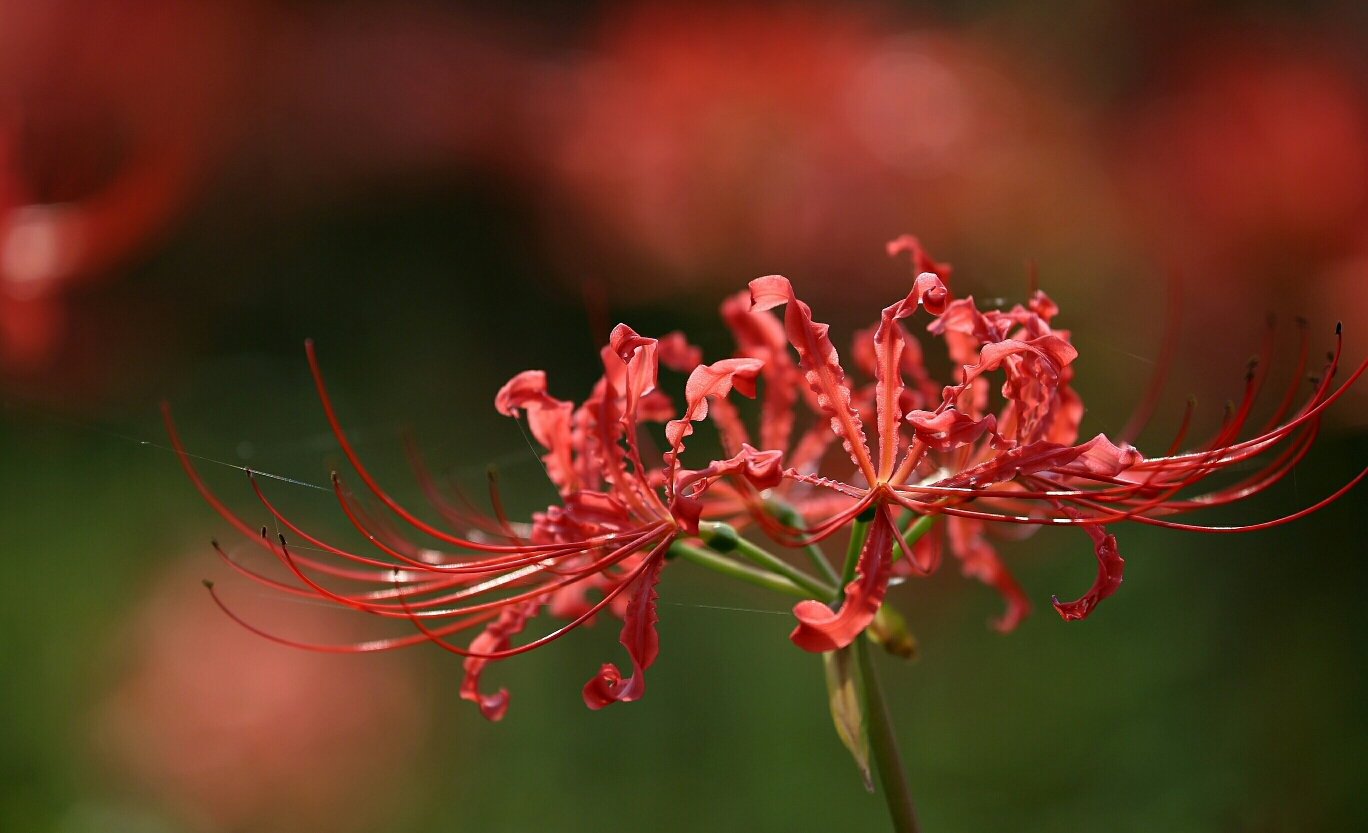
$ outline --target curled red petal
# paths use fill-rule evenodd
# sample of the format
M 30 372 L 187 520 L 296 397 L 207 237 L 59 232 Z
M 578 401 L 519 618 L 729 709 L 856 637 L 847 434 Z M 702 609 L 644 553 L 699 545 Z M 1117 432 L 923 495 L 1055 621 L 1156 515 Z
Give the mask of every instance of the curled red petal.
M 1002 340 L 1007 333 L 978 311 L 972 297 L 956 300 L 948 304 L 943 313 L 928 325 L 927 330 L 934 335 L 945 337 L 951 360 L 961 366 L 975 362 L 978 349 L 981 345 Z
M 610 335 L 609 347 L 627 367 L 626 381 L 627 411 L 635 418 L 636 403 L 643 397 L 656 389 L 658 364 L 657 357 L 658 340 L 641 336 L 626 324 L 618 324 Z
M 692 423 L 708 416 L 708 397 L 724 398 L 734 389 L 743 395 L 750 397 L 755 396 L 755 381 L 763 366 L 762 361 L 755 359 L 741 358 L 722 360 L 709 365 L 700 365 L 694 369 L 686 383 L 685 397 L 686 401 L 685 412 L 681 418 L 670 422 L 666 425 L 666 437 L 671 447 L 666 454 L 667 467 L 672 470 L 684 446 L 682 441 L 694 431 Z
M 776 450 L 759 451 L 747 445 L 743 445 L 741 452 L 734 458 L 741 462 L 741 473 L 757 490 L 762 491 L 776 487 L 782 482 L 784 468 L 782 451 Z
M 536 615 L 542 603 L 539 598 L 513 605 L 503 610 L 495 621 L 488 624 L 482 632 L 472 640 L 468 649 L 471 653 L 483 655 L 508 650 L 512 636 L 522 631 L 528 621 Z M 459 696 L 463 699 L 477 704 L 483 717 L 491 721 L 501 721 L 507 710 L 510 695 L 505 687 L 492 694 L 482 693 L 479 689 L 480 677 L 487 664 L 492 661 L 481 656 L 469 656 L 463 661 L 464 678 L 459 690 Z
M 999 453 L 989 460 L 937 482 L 936 486 L 982 488 L 994 483 L 1008 481 L 1020 475 L 1062 467 L 1072 462 L 1086 450 L 1083 446 L 1063 446 L 1042 441 L 1038 441 Z
M 651 561 L 636 580 L 624 616 L 624 626 L 619 640 L 628 652 L 633 666 L 633 676 L 624 680 L 615 665 L 607 663 L 602 666 L 599 673 L 584 686 L 582 693 L 586 706 L 592 710 L 597 710 L 615 702 L 630 702 L 640 698 L 644 691 L 644 670 L 652 665 L 658 654 L 659 640 L 655 625 L 658 620 L 656 602 L 656 588 L 668 541 L 649 556 Z
M 1069 366 L 1078 354 L 1062 331 L 1052 333 L 1038 317 L 1018 307 L 1009 313 L 980 314 L 971 307 L 956 302 L 933 326 L 951 319 L 945 332 L 952 349 L 952 358 L 968 355 L 979 341 L 986 340 L 973 364 L 963 364 L 959 373 L 961 383 L 943 389 L 943 408 L 952 404 L 986 372 L 1002 367 L 1007 378 L 1001 391 L 1015 416 L 1014 420 L 1003 419 L 1000 429 L 1008 440 L 1026 443 L 1040 439 L 1059 400 L 1057 390 L 1069 381 Z M 1006 332 L 1016 323 L 1022 324 L 1030 338 L 1005 338 Z
M 692 535 L 697 534 L 703 503 L 689 487 L 700 482 L 705 483 L 730 475 L 738 475 L 745 478 L 755 490 L 762 492 L 775 487 L 782 482 L 784 475 L 783 453 L 778 450 L 759 451 L 744 442 L 737 454 L 725 461 L 715 461 L 705 469 L 680 473 L 673 486 L 670 511 L 685 532 Z
M 903 331 L 901 335 L 904 346 L 900 362 L 903 374 L 911 378 L 911 390 L 919 401 L 907 409 L 921 407 L 922 403 L 939 398 L 941 387 L 931 381 L 924 363 L 924 356 L 918 340 L 910 336 L 899 322 Z M 852 359 L 861 372 L 873 379 L 876 374 L 876 356 L 874 340 L 879 324 L 855 332 L 852 341 Z
M 783 325 L 774 316 L 750 311 L 751 297 L 747 290 L 724 299 L 720 309 L 723 320 L 732 333 L 737 345 L 738 356 L 760 359 L 765 363 L 761 374 L 765 384 L 760 420 L 760 447 L 767 449 L 788 449 L 794 421 L 794 407 L 799 397 L 802 374 L 788 352 L 788 340 Z
M 1081 454 L 1061 470 L 1067 472 L 1078 470 L 1089 474 L 1109 477 L 1113 477 L 1145 460 L 1139 451 L 1124 443 L 1120 446 L 1116 446 L 1103 434 L 1099 434 L 1088 442 L 1076 447 L 1083 450 Z
M 846 586 L 844 598 L 839 609 L 834 611 L 827 605 L 815 600 L 798 602 L 793 611 L 799 623 L 790 636 L 794 644 L 809 652 L 819 653 L 836 650 L 850 644 L 870 624 L 883 601 L 891 571 L 892 523 L 885 508 L 881 508 L 872 525 L 858 561 L 854 580 Z
M 617 449 L 602 445 L 602 449 L 608 452 L 610 464 L 616 469 L 609 478 L 642 510 L 646 504 L 664 511 L 649 483 L 649 473 L 642 459 L 638 442 L 638 424 L 643 417 L 658 421 L 673 415 L 668 400 L 656 390 L 658 371 L 658 340 L 641 336 L 626 324 L 619 324 L 613 329 L 605 355 L 605 371 L 610 377 L 614 370 L 614 361 L 606 355 L 612 352 L 621 363 L 616 368 L 626 368 L 620 384 L 612 384 L 613 390 L 624 397 L 619 420 L 622 435 L 626 443 L 626 458 L 632 465 L 635 483 L 629 483 L 622 456 Z
M 1061 337 L 1051 334 L 1026 341 L 1011 339 L 986 344 L 980 352 L 977 364 L 964 367 L 964 384 L 968 383 L 981 374 L 996 369 L 1008 358 L 1021 355 L 1034 355 L 1049 362 L 1043 370 L 1056 375 L 1077 357 L 1077 350 Z
M 1059 311 L 1058 305 L 1042 290 L 1036 289 L 1028 301 L 1028 309 L 1039 317 L 1047 325 Z
M 845 381 L 845 373 L 839 362 L 839 356 L 828 334 L 828 325 L 814 322 L 809 306 L 795 297 L 790 281 L 782 276 L 772 275 L 750 281 L 752 311 L 764 311 L 786 304 L 785 329 L 790 342 L 798 352 L 803 373 L 810 388 L 817 396 L 817 405 L 830 419 L 833 432 L 842 439 L 845 449 L 869 483 L 877 482 L 877 474 L 868 449 L 860 417 L 852 406 L 850 389 Z
M 625 323 L 620 323 L 613 328 L 609 340 L 609 345 L 613 352 L 618 355 L 624 364 L 629 364 L 638 347 L 657 345 L 657 340 L 639 335 L 635 330 Z
M 1081 525 L 1092 541 L 1098 564 L 1098 572 L 1093 584 L 1084 596 L 1074 602 L 1060 603 L 1057 596 L 1052 598 L 1053 605 L 1065 621 L 1086 619 L 1102 600 L 1113 594 L 1119 587 L 1123 579 L 1124 560 L 1120 557 L 1115 536 L 1106 533 L 1102 525 Z M 1070 517 L 1076 520 L 1083 517 L 1081 513 L 1071 507 L 1065 507 L 1063 511 Z
M 996 417 L 990 414 L 979 420 L 961 411 L 951 408 L 938 414 L 923 410 L 916 410 L 909 413 L 905 421 L 914 428 L 917 439 L 936 451 L 947 452 L 975 442 L 986 432 L 993 432 L 996 427 Z
M 495 398 L 495 406 L 498 413 L 517 418 L 519 409 L 526 411 L 529 426 L 535 439 L 549 451 L 542 458 L 549 477 L 563 495 L 572 493 L 580 488 L 573 457 L 573 404 L 547 395 L 545 372 L 532 369 L 518 374 L 501 388 Z
M 886 250 L 889 257 L 894 257 L 906 251 L 911 258 L 913 269 L 918 273 L 933 273 L 943 282 L 948 281 L 952 270 L 950 265 L 936 262 L 926 253 L 917 237 L 909 234 L 904 234 L 886 244 Z M 943 310 L 928 307 L 929 311 L 938 314 Z
M 586 706 L 592 710 L 599 710 L 615 702 L 626 701 L 623 695 L 627 687 L 623 685 L 621 673 L 613 663 L 604 663 L 601 667 L 599 673 L 582 688 L 582 696 Z M 628 683 L 633 683 L 641 677 L 635 673 Z M 641 692 L 636 692 L 632 700 L 639 698 Z M 638 686 L 644 689 L 644 682 Z
M 875 388 L 875 394 L 880 451 L 878 474 L 879 480 L 885 480 L 892 474 L 899 446 L 899 428 L 903 414 L 900 402 L 905 386 L 902 374 L 902 358 L 907 342 L 905 331 L 898 322 L 914 313 L 919 303 L 926 303 L 937 312 L 944 310 L 946 291 L 939 278 L 933 273 L 925 272 L 918 275 L 911 291 L 903 300 L 884 309 L 873 339 Z
M 529 403 L 540 402 L 547 397 L 546 375 L 544 371 L 536 370 L 528 370 L 518 374 L 502 386 L 496 395 L 495 402 L 496 411 L 505 416 L 516 417 L 519 409 L 528 407 Z

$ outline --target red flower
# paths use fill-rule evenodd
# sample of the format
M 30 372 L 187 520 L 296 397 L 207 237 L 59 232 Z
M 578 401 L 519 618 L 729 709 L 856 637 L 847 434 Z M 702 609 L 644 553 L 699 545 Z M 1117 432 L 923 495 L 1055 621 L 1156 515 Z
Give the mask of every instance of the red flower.
M 919 535 L 945 515 L 948 542 L 965 572 L 997 588 L 1009 605 L 996 627 L 1008 631 L 1029 612 L 1029 603 L 984 536 L 987 523 L 1079 527 L 1092 539 L 1099 571 L 1090 590 L 1075 602 L 1053 604 L 1064 620 L 1084 618 L 1121 584 L 1123 562 L 1104 524 L 1127 520 L 1173 528 L 1222 533 L 1264 528 L 1295 520 L 1331 502 L 1364 477 L 1363 473 L 1326 499 L 1285 517 L 1242 527 L 1210 527 L 1168 520 L 1175 514 L 1231 502 L 1263 490 L 1282 477 L 1307 452 L 1322 413 L 1365 371 L 1366 361 L 1337 389 L 1329 383 L 1339 364 L 1339 349 L 1332 355 L 1311 399 L 1284 422 L 1297 392 L 1295 381 L 1270 423 L 1254 438 L 1237 441 L 1264 376 L 1251 370 L 1242 404 L 1229 415 L 1217 436 L 1194 451 L 1176 455 L 1182 435 L 1164 456 L 1147 459 L 1125 442 L 1116 445 L 1103 434 L 1077 443 L 1082 402 L 1069 386 L 1076 352 L 1067 332 L 1050 326 L 1059 307 L 1037 290 L 1028 304 L 1005 311 L 979 311 L 971 298 L 950 301 L 942 278 L 950 271 L 928 259 L 912 237 L 890 243 L 889 254 L 910 253 L 918 274 L 907 297 L 884 310 L 878 326 L 857 335 L 854 354 L 861 369 L 875 379 L 872 388 L 852 389 L 827 332 L 782 276 L 769 276 L 751 281 L 751 311 L 785 307 L 784 326 L 821 422 L 842 442 L 856 470 L 846 483 L 789 467 L 783 473 L 785 484 L 803 483 L 843 499 L 825 518 L 807 518 L 814 531 L 781 530 L 781 539 L 790 544 L 815 542 L 854 520 L 872 523 L 838 608 L 814 600 L 798 603 L 792 641 L 808 651 L 823 652 L 846 646 L 873 621 L 893 572 L 928 575 L 939 565 L 940 541 L 933 536 L 905 538 L 915 520 Z M 955 383 L 936 391 L 901 323 L 920 305 L 935 317 L 928 331 L 944 337 L 957 369 Z M 1235 484 L 1195 496 L 1178 496 L 1210 475 L 1279 448 L 1280 453 L 1256 473 Z M 1003 408 L 988 414 L 988 373 L 1001 371 Z M 878 446 L 868 444 L 864 425 L 874 419 Z
M 678 469 L 677 458 L 693 421 L 706 416 L 710 396 L 718 407 L 732 388 L 752 396 L 761 361 L 737 358 L 702 366 L 699 352 L 676 333 L 658 342 L 619 324 L 602 354 L 605 373 L 580 407 L 550 396 L 543 371 L 521 372 L 497 393 L 495 407 L 508 417 L 525 414 L 534 437 L 547 450 L 542 462 L 563 500 L 522 525 L 508 520 L 492 488 L 493 518 L 443 493 L 410 448 L 420 486 L 450 529 L 430 525 L 389 497 L 358 459 L 333 410 L 311 343 L 306 348 L 325 412 L 342 451 L 383 510 L 373 513 L 333 475 L 334 490 L 347 517 L 381 551 L 381 557 L 348 552 L 314 537 L 279 513 L 252 478 L 253 488 L 265 507 L 290 533 L 332 559 L 299 555 L 281 534 L 277 542 L 255 532 L 211 493 L 197 474 L 166 412 L 167 426 L 183 467 L 215 511 L 282 563 L 295 582 L 278 582 L 220 554 L 237 571 L 278 591 L 322 599 L 374 615 L 408 620 L 420 633 L 348 645 L 305 644 L 262 631 L 241 619 L 243 625 L 279 643 L 327 652 L 368 652 L 430 641 L 465 658 L 466 677 L 460 693 L 491 720 L 500 720 L 507 708 L 508 692 L 481 693 L 478 679 L 488 663 L 549 643 L 607 608 L 625 620 L 621 640 L 632 662 L 632 675 L 624 680 L 615 665 L 605 664 L 583 690 L 589 708 L 638 699 L 644 690 L 643 672 L 657 657 L 655 587 L 669 547 L 682 534 L 695 532 L 708 486 L 724 476 L 742 479 L 763 490 L 780 482 L 780 455 L 743 446 L 734 457 L 697 472 Z M 659 466 L 645 465 L 637 441 L 639 423 L 673 417 L 671 401 L 655 387 L 659 362 L 674 370 L 689 372 L 686 413 L 666 426 L 672 447 Z M 569 622 L 548 634 L 513 648 L 511 638 L 544 609 Z M 461 552 L 441 552 L 419 546 L 400 533 L 388 516 L 395 516 L 419 532 Z M 481 624 L 484 628 L 467 647 L 453 645 L 448 637 Z M 332 588 L 334 581 L 358 583 L 369 589 L 347 592 Z M 239 618 L 215 596 L 228 615 Z
M 340 447 L 381 509 L 373 512 L 334 475 L 334 490 L 347 517 L 380 551 L 380 556 L 351 553 L 322 542 L 278 513 L 253 479 L 253 490 L 280 524 L 329 558 L 305 557 L 253 530 L 223 505 L 199 479 L 167 416 L 167 426 L 184 468 L 214 509 L 283 564 L 294 581 L 279 582 L 224 557 L 234 569 L 275 589 L 414 624 L 419 634 L 349 645 L 308 645 L 263 633 L 278 642 L 324 651 L 373 651 L 430 641 L 466 659 L 461 695 L 494 721 L 506 713 L 508 693 L 483 693 L 478 685 L 486 664 L 548 643 L 607 609 L 625 620 L 620 639 L 632 662 L 630 677 L 606 663 L 582 690 L 592 709 L 642 696 L 645 671 L 658 655 L 656 584 L 670 554 L 801 598 L 791 639 L 806 651 L 827 652 L 847 646 L 876 619 L 893 573 L 928 575 L 940 565 L 941 540 L 927 532 L 945 516 L 947 543 L 966 573 L 998 589 L 1009 605 L 996 626 L 1009 631 L 1029 610 L 1029 603 L 986 539 L 987 523 L 1079 527 L 1092 541 L 1099 568 L 1091 589 L 1078 601 L 1054 604 L 1063 619 L 1083 619 L 1121 584 L 1123 562 L 1105 525 L 1123 520 L 1216 533 L 1258 529 L 1294 520 L 1336 499 L 1368 472 L 1308 509 L 1246 527 L 1208 527 L 1175 522 L 1174 514 L 1239 500 L 1276 482 L 1307 452 L 1324 411 L 1368 368 L 1366 361 L 1338 389 L 1331 386 L 1340 351 L 1333 353 L 1311 399 L 1288 419 L 1296 385 L 1258 436 L 1237 441 L 1264 376 L 1251 368 L 1244 398 L 1211 441 L 1178 455 L 1187 423 L 1164 456 L 1147 459 L 1123 440 L 1116 444 L 1103 435 L 1077 442 L 1083 403 L 1070 387 L 1075 350 L 1066 331 L 1051 326 L 1059 307 L 1037 290 L 1026 307 L 980 312 L 971 297 L 952 301 L 944 282 L 951 270 L 927 257 L 914 237 L 889 243 L 889 254 L 910 254 L 916 274 L 909 294 L 884 310 L 877 325 L 856 335 L 854 356 L 872 384 L 852 388 L 828 332 L 780 275 L 752 280 L 748 297 L 724 301 L 721 314 L 737 340 L 737 356 L 706 365 L 680 333 L 651 340 L 620 324 L 601 353 L 605 373 L 581 406 L 550 396 L 543 371 L 521 372 L 500 389 L 494 403 L 501 414 L 526 417 L 561 500 L 522 525 L 510 521 L 491 487 L 492 517 L 443 492 L 410 449 L 420 486 L 449 528 L 428 524 L 392 499 L 361 464 L 333 412 L 311 344 L 306 347 L 324 409 Z M 944 338 L 957 369 L 951 386 L 932 382 L 903 324 L 920 306 L 936 318 L 927 329 Z M 738 536 L 731 525 L 751 522 L 782 544 L 805 547 L 824 576 L 817 580 Z M 727 456 L 695 471 L 681 468 L 680 456 L 696 422 L 712 417 Z M 1189 486 L 1277 448 L 1273 461 L 1239 482 L 1192 497 Z M 839 578 L 813 545 L 847 525 L 852 527 L 851 561 Z M 728 395 L 754 396 L 764 381 L 758 449 Z M 664 422 L 668 448 L 658 462 L 644 459 L 637 437 L 643 422 Z M 661 364 L 688 375 L 682 417 L 656 385 Z M 818 463 L 837 438 L 855 469 L 845 481 L 818 476 Z M 544 609 L 567 624 L 517 647 L 511 641 Z M 454 551 L 426 549 L 401 535 L 391 516 Z M 795 409 L 802 400 L 818 419 L 794 441 Z M 1002 373 L 1002 408 L 989 413 L 989 373 Z M 479 624 L 483 630 L 464 648 L 448 639 Z M 718 554 L 734 548 L 762 567 L 759 571 Z M 907 651 L 906 635 L 889 631 L 886 646 Z M 340 580 L 364 585 L 360 592 L 332 588 Z M 875 425 L 878 445 L 868 443 L 865 424 Z M 783 323 L 766 311 L 783 306 Z M 1150 394 L 1136 424 L 1153 408 Z

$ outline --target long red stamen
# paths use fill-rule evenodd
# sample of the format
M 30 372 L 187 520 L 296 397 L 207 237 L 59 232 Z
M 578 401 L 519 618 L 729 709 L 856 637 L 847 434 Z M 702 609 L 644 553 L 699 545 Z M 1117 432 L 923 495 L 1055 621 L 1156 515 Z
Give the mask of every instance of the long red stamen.
M 310 643 L 288 639 L 261 629 L 241 617 L 224 603 L 215 590 L 211 581 L 205 583 L 213 600 L 223 612 L 238 624 L 256 635 L 283 646 L 320 653 L 351 654 L 392 650 L 422 644 L 432 637 L 422 634 L 374 640 L 349 644 L 330 644 Z M 496 611 L 476 616 L 464 621 L 446 625 L 438 629 L 433 629 L 431 633 L 446 636 L 488 621 L 499 615 Z
M 462 529 L 474 529 L 483 533 L 503 537 L 503 528 L 497 522 L 492 522 L 472 506 L 464 496 L 457 491 L 457 498 L 465 503 L 464 508 L 455 505 L 443 495 L 431 472 L 424 463 L 413 437 L 406 432 L 402 439 L 405 455 L 419 487 L 427 500 L 442 517 L 458 532 Z
M 550 643 L 583 624 L 605 607 L 651 565 L 651 559 L 664 552 L 673 540 L 672 536 L 660 544 L 620 583 L 608 592 L 585 612 L 567 624 L 549 634 L 523 645 L 505 650 L 485 653 L 473 652 L 448 643 L 442 637 L 448 635 L 440 629 L 428 629 L 418 616 L 410 616 L 410 621 L 425 637 L 447 651 L 465 657 L 492 660 L 518 655 Z
M 528 547 L 513 545 L 492 545 L 453 535 L 430 525 L 415 516 L 387 494 L 360 461 L 342 429 L 326 389 L 312 340 L 307 340 L 305 344 L 307 357 L 325 415 L 344 455 L 367 487 L 381 502 L 397 515 L 420 531 L 444 542 L 472 550 L 495 553 L 511 553 L 528 552 Z

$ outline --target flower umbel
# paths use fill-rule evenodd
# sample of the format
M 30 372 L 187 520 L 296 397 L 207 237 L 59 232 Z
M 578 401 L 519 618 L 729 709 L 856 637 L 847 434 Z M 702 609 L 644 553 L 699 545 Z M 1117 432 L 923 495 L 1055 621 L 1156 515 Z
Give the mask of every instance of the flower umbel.
M 980 310 L 972 297 L 952 299 L 948 266 L 932 261 L 915 238 L 906 235 L 888 244 L 889 256 L 909 255 L 914 271 L 909 291 L 853 339 L 853 382 L 828 333 L 784 276 L 761 277 L 722 304 L 721 315 L 736 340 L 735 355 L 707 365 L 680 332 L 652 340 L 620 323 L 601 352 L 604 373 L 581 405 L 553 397 L 542 370 L 519 373 L 498 392 L 494 406 L 503 415 L 526 420 L 560 500 L 523 524 L 510 520 L 491 477 L 489 514 L 435 480 L 409 445 L 418 484 L 444 525 L 428 523 L 391 498 L 359 460 L 331 404 L 312 344 L 305 345 L 326 418 L 369 497 L 354 494 L 334 472 L 333 489 L 345 515 L 378 552 L 355 553 L 327 544 L 277 512 L 253 476 L 251 487 L 275 522 L 318 555 L 302 555 L 283 533 L 275 541 L 231 512 L 200 479 L 165 410 L 168 430 L 183 467 L 214 510 L 285 567 L 287 581 L 264 575 L 218 552 L 236 571 L 279 591 L 413 624 L 418 633 L 348 645 L 304 644 L 262 631 L 214 600 L 243 625 L 280 643 L 321 651 L 365 653 L 429 641 L 465 659 L 460 695 L 493 721 L 505 715 L 509 693 L 482 691 L 479 678 L 489 663 L 547 644 L 606 610 L 624 621 L 620 639 L 631 661 L 630 677 L 608 662 L 582 688 L 589 709 L 639 699 L 658 650 L 656 587 L 665 564 L 677 558 L 797 598 L 792 642 L 823 655 L 837 731 L 872 786 L 868 761 L 872 750 L 897 830 L 917 830 L 881 690 L 862 633 L 897 655 L 911 656 L 915 642 L 885 597 L 894 576 L 925 576 L 937 571 L 947 547 L 967 574 L 997 589 L 1007 605 L 994 627 L 1010 632 L 1032 607 L 987 538 L 991 529 L 1065 527 L 1088 535 L 1098 566 L 1090 589 L 1075 601 L 1052 603 L 1063 620 L 1084 619 L 1119 588 L 1125 567 L 1110 527 L 1124 521 L 1224 535 L 1296 521 L 1335 500 L 1368 475 L 1368 468 L 1324 499 L 1281 517 L 1242 526 L 1210 526 L 1178 520 L 1185 513 L 1242 500 L 1277 483 L 1310 450 L 1324 413 L 1368 368 L 1365 360 L 1337 387 L 1341 336 L 1303 404 L 1294 407 L 1310 347 L 1304 323 L 1295 379 L 1264 426 L 1240 439 L 1266 375 L 1271 337 L 1247 374 L 1244 395 L 1212 437 L 1183 451 L 1193 404 L 1164 454 L 1147 458 L 1129 442 L 1153 409 L 1173 349 L 1168 340 L 1145 399 L 1121 436 L 1078 439 L 1084 404 L 1072 387 L 1076 351 L 1068 331 L 1053 326 L 1060 308 L 1041 290 L 1011 309 Z M 921 309 L 932 318 L 926 329 L 943 340 L 954 368 L 948 385 L 933 381 L 905 324 Z M 704 419 L 716 428 L 724 457 L 695 470 L 683 467 L 685 443 Z M 738 526 L 805 553 L 816 577 L 740 534 Z M 687 376 L 681 413 L 656 385 L 661 366 Z M 760 397 L 757 442 L 729 396 Z M 845 528 L 849 531 L 843 568 L 833 568 L 820 544 Z M 645 423 L 664 423 L 665 452 L 649 455 L 638 438 Z M 515 646 L 522 630 L 543 612 L 565 624 Z M 1237 469 L 1253 472 L 1214 487 L 1204 485 L 1212 475 Z M 425 547 L 399 531 L 401 523 L 443 549 Z M 465 647 L 451 641 L 457 633 L 482 628 Z
M 854 528 L 840 606 L 814 600 L 798 603 L 793 641 L 805 650 L 825 652 L 846 646 L 875 619 L 893 572 L 927 576 L 939 566 L 942 541 L 927 531 L 944 516 L 947 543 L 966 573 L 996 588 L 1008 604 L 996 627 L 1008 632 L 1031 610 L 1029 601 L 984 535 L 988 524 L 1077 527 L 1089 536 L 1099 565 L 1092 587 L 1077 601 L 1053 604 L 1065 621 L 1085 618 L 1122 583 L 1123 559 L 1105 525 L 1127 520 L 1170 528 L 1215 533 L 1247 532 L 1293 521 L 1333 501 L 1362 479 L 1364 473 L 1316 504 L 1283 517 L 1245 526 L 1214 527 L 1171 520 L 1174 515 L 1235 501 L 1264 490 L 1284 476 L 1309 449 L 1323 413 L 1366 369 L 1361 364 L 1340 387 L 1331 386 L 1340 362 L 1340 335 L 1310 398 L 1290 417 L 1308 347 L 1304 325 L 1298 372 L 1275 414 L 1255 437 L 1238 440 L 1265 375 L 1252 365 L 1241 404 L 1230 412 L 1214 438 L 1180 454 L 1191 412 L 1165 455 L 1147 459 L 1126 442 L 1114 442 L 1102 434 L 1077 442 L 1083 403 L 1070 386 L 1076 352 L 1066 331 L 1051 327 L 1059 307 L 1043 292 L 1035 290 L 1026 306 L 980 312 L 972 297 L 950 301 L 942 278 L 950 271 L 927 257 L 915 238 L 906 236 L 889 243 L 889 255 L 910 254 L 916 275 L 910 294 L 884 311 L 878 324 L 856 335 L 853 356 L 873 385 L 852 389 L 827 332 L 782 276 L 768 276 L 750 282 L 751 311 L 785 307 L 784 323 L 818 416 L 843 443 L 855 470 L 843 481 L 787 466 L 782 477 L 845 499 L 842 506 L 806 520 L 813 533 L 780 529 L 779 539 L 788 544 L 811 544 L 849 523 Z M 943 387 L 931 382 L 915 345 L 901 324 L 919 305 L 935 318 L 926 329 L 945 340 L 956 369 L 954 383 Z M 1207 477 L 1275 450 L 1280 453 L 1240 482 L 1195 495 L 1187 492 Z M 988 412 L 990 372 L 1002 373 L 1001 409 Z M 877 428 L 878 447 L 870 446 L 863 427 L 872 419 Z
M 638 699 L 644 690 L 643 673 L 657 656 L 655 585 L 671 545 L 685 532 L 696 532 L 698 516 L 709 507 L 700 495 L 712 481 L 729 476 L 763 490 L 779 483 L 780 455 L 743 447 L 734 457 L 697 472 L 680 470 L 676 459 L 693 421 L 707 415 L 707 395 L 724 396 L 732 389 L 752 395 L 760 361 L 732 358 L 707 367 L 699 364 L 699 352 L 676 333 L 660 340 L 645 338 L 620 324 L 602 352 L 604 374 L 581 406 L 549 396 L 542 371 L 520 373 L 500 390 L 494 404 L 506 416 L 525 414 L 534 437 L 546 448 L 544 464 L 562 499 L 524 525 L 509 521 L 491 480 L 492 516 L 477 511 L 463 495 L 444 493 L 410 444 L 409 453 L 420 487 L 449 529 L 428 524 L 389 496 L 363 465 L 343 431 L 326 390 L 312 343 L 305 344 L 323 408 L 339 446 L 380 508 L 372 511 L 334 472 L 331 483 L 344 513 L 380 554 L 351 553 L 315 537 L 277 511 L 249 471 L 253 490 L 269 513 L 288 533 L 328 558 L 301 555 L 283 533 L 273 541 L 262 527 L 260 536 L 210 491 L 198 474 L 164 406 L 167 427 L 183 468 L 209 503 L 227 521 L 282 564 L 294 583 L 281 582 L 231 559 L 215 544 L 216 551 L 237 572 L 283 593 L 318 598 L 374 615 L 410 621 L 419 633 L 349 645 L 304 644 L 242 624 L 280 643 L 317 651 L 368 653 L 430 641 L 465 658 L 466 677 L 460 696 L 477 703 L 484 717 L 498 721 L 507 710 L 508 692 L 481 693 L 478 682 L 486 664 L 545 645 L 608 609 L 625 621 L 621 639 L 632 661 L 633 675 L 625 679 L 614 665 L 607 663 L 583 690 L 589 708 Z M 687 412 L 666 427 L 673 446 L 656 466 L 645 465 L 636 439 L 640 423 L 668 421 L 674 414 L 670 400 L 655 387 L 658 364 L 691 373 Z M 569 623 L 515 648 L 512 638 L 543 610 Z M 391 515 L 449 549 L 423 548 L 400 532 Z M 452 635 L 482 625 L 484 630 L 465 648 L 451 643 Z M 345 592 L 332 586 L 340 582 L 362 587 Z M 214 597 L 229 615 L 237 617 L 215 593 Z

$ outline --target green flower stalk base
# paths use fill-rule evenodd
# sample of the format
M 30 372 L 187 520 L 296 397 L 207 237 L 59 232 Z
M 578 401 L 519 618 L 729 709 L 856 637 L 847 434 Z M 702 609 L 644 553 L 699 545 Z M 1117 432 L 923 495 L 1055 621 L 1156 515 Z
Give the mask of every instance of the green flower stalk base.
M 869 647 L 871 641 L 884 647 L 889 653 L 909 659 L 915 655 L 915 643 L 900 613 L 885 602 L 863 638 L 844 648 L 823 655 L 832 714 L 838 736 L 851 753 L 868 789 L 875 791 L 871 776 L 870 757 L 896 833 L 921 833 L 886 702 Z M 845 586 L 853 579 L 856 561 L 868 535 L 871 518 L 865 517 L 853 523 L 844 567 L 839 575 L 817 545 L 802 547 L 805 554 L 825 580 L 816 578 L 741 536 L 730 525 L 708 522 L 700 523 L 698 543 L 678 541 L 671 544 L 667 557 L 691 563 L 737 580 L 798 599 L 816 599 L 829 604 L 839 604 Z M 909 546 L 932 529 L 938 516 L 908 515 L 899 525 Z M 777 502 L 767 507 L 775 518 L 789 527 L 802 530 L 801 521 L 790 508 Z M 894 558 L 904 554 L 895 548 Z M 841 581 L 834 587 L 831 579 Z
M 857 640 L 856 647 L 866 698 L 869 739 L 885 800 L 888 806 L 894 828 L 897 833 L 920 833 L 920 827 L 916 818 L 912 799 L 896 738 L 876 670 L 866 641 Z

